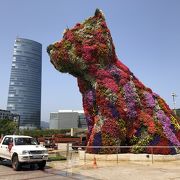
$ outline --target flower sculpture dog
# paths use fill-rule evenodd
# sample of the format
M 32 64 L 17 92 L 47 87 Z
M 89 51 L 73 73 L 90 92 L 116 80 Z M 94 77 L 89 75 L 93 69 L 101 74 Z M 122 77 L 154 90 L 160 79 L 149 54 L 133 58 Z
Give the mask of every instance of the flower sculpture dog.
M 151 149 L 143 146 L 156 146 L 153 150 L 155 154 L 176 154 L 178 150 L 177 146 L 180 146 L 180 128 L 179 121 L 173 112 L 161 97 L 151 91 L 152 90 L 141 83 L 129 69 L 117 58 L 110 32 L 106 24 L 103 13 L 97 9 L 94 16 L 89 18 L 82 23 L 77 24 L 71 29 L 67 29 L 65 32 L 62 40 L 53 44 L 48 46 L 47 51 L 50 56 L 51 62 L 58 71 L 70 74 L 77 78 L 79 88 L 83 98 L 83 106 L 88 127 L 88 137 L 87 151 L 93 153 L 112 153 L 114 152 L 113 148 L 106 149 L 99 146 L 114 146 L 127 145 L 133 147 L 127 150 L 135 153 L 150 152 Z M 98 146 L 99 148 L 90 148 L 90 146 Z M 157 147 L 159 146 L 167 146 L 167 148 Z

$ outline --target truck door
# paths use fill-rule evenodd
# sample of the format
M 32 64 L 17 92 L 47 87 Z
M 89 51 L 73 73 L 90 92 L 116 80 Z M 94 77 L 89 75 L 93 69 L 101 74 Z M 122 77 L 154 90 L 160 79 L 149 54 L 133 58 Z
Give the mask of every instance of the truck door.
M 5 137 L 5 138 L 2 143 L 1 146 L 1 156 L 4 158 L 9 159 L 11 155 L 10 150 L 8 147 L 8 145 L 13 143 L 13 141 L 12 137 Z

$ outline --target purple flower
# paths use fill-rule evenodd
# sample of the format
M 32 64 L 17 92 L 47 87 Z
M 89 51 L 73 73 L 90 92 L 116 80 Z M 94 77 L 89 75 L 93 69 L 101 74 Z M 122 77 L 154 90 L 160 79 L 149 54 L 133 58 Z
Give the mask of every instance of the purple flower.
M 156 113 L 157 117 L 162 125 L 163 129 L 163 131 L 166 136 L 169 140 L 169 141 L 175 145 L 180 146 L 180 143 L 176 136 L 173 132 L 171 128 L 171 124 L 170 119 L 166 116 L 162 110 L 160 110 Z
M 94 119 L 92 117 L 88 116 L 86 116 L 86 121 L 89 128 L 90 124 L 91 126 L 94 125 Z
M 85 94 L 85 98 L 86 98 L 88 103 L 89 103 L 90 106 L 92 106 L 95 98 L 94 97 L 94 93 L 91 89 L 91 91 L 89 91 Z
M 93 146 L 102 146 L 102 141 L 101 132 L 99 132 L 95 134 L 94 137 Z M 94 153 L 98 153 L 100 150 L 100 148 L 93 148 L 94 152 Z
M 93 127 L 91 124 L 89 127 L 88 125 L 88 134 L 91 134 L 92 133 Z
M 113 103 L 109 103 L 109 105 L 108 105 L 111 110 L 112 116 L 115 118 L 119 118 L 120 116 L 119 112 L 117 111 L 116 107 Z
M 158 144 L 160 140 L 161 139 L 159 135 L 155 135 L 155 136 L 151 142 L 150 141 L 149 146 L 153 146 Z
M 151 94 L 147 92 L 144 93 L 144 94 L 147 106 L 148 107 L 152 108 L 155 107 L 156 104 L 154 99 L 153 98 L 152 94 Z
M 127 106 L 128 112 L 127 110 L 127 115 L 129 119 L 133 119 L 137 117 L 136 107 L 136 103 L 135 94 L 133 89 L 130 83 L 128 83 L 124 85 L 123 89 L 124 91 L 127 104 Z
M 121 81 L 120 80 L 120 71 L 119 70 L 116 66 L 112 66 L 109 71 L 110 71 L 110 73 L 116 81 L 117 82 Z

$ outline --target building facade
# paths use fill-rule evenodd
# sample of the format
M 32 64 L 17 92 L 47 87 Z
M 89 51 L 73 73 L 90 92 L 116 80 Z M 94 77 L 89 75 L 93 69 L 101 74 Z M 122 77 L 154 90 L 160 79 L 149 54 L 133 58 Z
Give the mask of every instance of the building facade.
M 41 108 L 41 82 L 42 60 L 42 45 L 35 41 L 27 39 L 21 38 L 16 38 L 14 45 L 14 49 L 13 56 L 10 80 L 8 97 L 7 110 L 20 115 L 20 128 L 40 128 Z
M 18 123 L 19 123 L 20 117 L 18 114 L 13 113 L 9 112 L 11 111 L 5 110 L 0 109 L 0 120 L 12 120 Z
M 84 112 L 81 110 L 59 110 L 58 112 L 54 112 L 50 113 L 50 118 L 49 125 L 50 129 L 64 129 L 77 128 L 81 128 L 86 129 L 87 127 L 86 121 L 85 119 Z

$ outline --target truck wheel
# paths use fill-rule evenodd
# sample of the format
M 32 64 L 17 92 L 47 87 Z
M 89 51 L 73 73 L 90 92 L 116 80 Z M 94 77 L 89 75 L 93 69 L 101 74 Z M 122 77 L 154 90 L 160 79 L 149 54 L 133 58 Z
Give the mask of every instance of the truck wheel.
M 35 164 L 30 164 L 30 169 L 34 170 L 35 168 Z
M 12 166 L 15 171 L 16 171 L 20 170 L 21 166 L 19 160 L 18 161 L 18 156 L 16 154 L 14 157 L 13 155 L 12 162 Z
M 38 165 L 40 170 L 44 170 L 44 169 L 46 165 L 46 161 L 41 161 L 43 162 L 38 162 Z
M 0 164 L 3 160 L 4 159 L 0 157 Z

